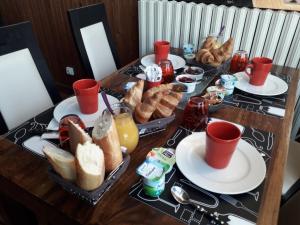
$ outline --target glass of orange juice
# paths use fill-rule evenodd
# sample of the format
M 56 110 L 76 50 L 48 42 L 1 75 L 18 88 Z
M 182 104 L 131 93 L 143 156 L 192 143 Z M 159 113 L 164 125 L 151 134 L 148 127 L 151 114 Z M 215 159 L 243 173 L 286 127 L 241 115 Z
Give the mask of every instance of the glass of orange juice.
M 132 110 L 123 103 L 117 103 L 111 105 L 114 115 L 113 115 L 115 122 L 119 138 L 120 144 L 122 146 L 126 147 L 129 154 L 130 153 L 136 148 L 139 140 L 139 134 L 137 126 L 134 121 L 132 115 Z M 108 113 L 110 113 L 108 109 L 104 110 L 103 114 Z

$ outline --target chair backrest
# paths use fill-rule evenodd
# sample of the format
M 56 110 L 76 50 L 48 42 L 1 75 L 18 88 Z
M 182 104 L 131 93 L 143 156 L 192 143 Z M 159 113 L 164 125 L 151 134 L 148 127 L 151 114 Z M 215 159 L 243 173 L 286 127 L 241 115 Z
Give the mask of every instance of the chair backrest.
M 111 33 L 108 25 L 106 13 L 104 4 L 97 4 L 69 10 L 68 12 L 70 21 L 72 28 L 74 37 L 79 51 L 81 56 L 81 59 L 85 68 L 88 73 L 93 75 L 96 80 L 100 80 L 117 70 L 119 67 L 119 62 L 115 46 L 114 46 Z
M 26 22 L 8 26 L 0 27 L 0 113 L 0 134 L 2 134 L 9 130 L 13 129 L 27 120 L 44 111 L 60 101 L 61 99 L 57 90 L 46 63 L 39 48 L 36 40 L 33 34 L 32 27 L 30 22 Z

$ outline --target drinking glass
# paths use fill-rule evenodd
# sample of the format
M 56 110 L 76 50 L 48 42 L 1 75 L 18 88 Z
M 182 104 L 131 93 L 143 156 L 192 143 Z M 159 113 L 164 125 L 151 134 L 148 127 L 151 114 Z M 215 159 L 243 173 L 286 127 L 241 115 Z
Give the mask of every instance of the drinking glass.
M 242 50 L 238 50 L 234 55 L 231 61 L 230 67 L 230 71 L 231 73 L 235 73 L 239 72 L 244 71 L 248 63 L 248 55 L 247 51 Z
M 183 126 L 190 130 L 203 130 L 206 128 L 208 121 L 208 101 L 202 97 L 195 96 L 190 98 L 184 110 L 183 119 Z
M 59 126 L 59 137 L 60 147 L 64 149 L 69 149 L 69 120 L 70 120 L 74 123 L 79 125 L 82 129 L 84 129 L 86 128 L 84 123 L 77 114 L 69 114 L 64 116 L 60 119 Z
M 132 115 L 132 110 L 124 104 L 122 103 L 118 103 L 110 105 L 114 114 L 113 116 L 118 134 L 120 143 L 120 145 L 126 147 L 129 154 L 130 153 L 136 148 L 139 140 L 139 134 L 137 126 L 134 121 Z M 110 114 L 109 110 L 105 109 L 103 112 L 103 115 L 108 114 Z
M 159 66 L 161 67 L 162 71 L 162 82 L 160 83 L 164 84 L 173 82 L 174 78 L 174 69 L 171 61 L 169 60 L 161 60 Z

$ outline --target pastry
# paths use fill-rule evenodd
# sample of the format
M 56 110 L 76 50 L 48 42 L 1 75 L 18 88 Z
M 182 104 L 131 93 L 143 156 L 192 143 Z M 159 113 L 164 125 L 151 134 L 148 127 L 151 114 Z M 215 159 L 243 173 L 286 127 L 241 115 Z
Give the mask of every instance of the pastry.
M 213 37 L 207 37 L 207 38 L 203 45 L 201 49 L 199 49 L 196 55 L 196 60 L 201 63 L 205 64 L 209 64 L 216 67 L 220 65 L 231 57 L 232 52 L 234 43 L 233 38 L 229 38 L 222 46 L 218 47 L 215 46 L 219 46 L 217 44 L 217 40 Z
M 138 123 L 143 123 L 148 122 L 148 121 L 151 117 L 153 113 L 156 109 L 158 104 L 161 100 L 163 96 L 163 94 L 162 92 L 158 92 L 153 95 L 149 97 L 145 98 L 143 102 L 138 104 L 135 110 L 134 115 L 135 118 Z
M 123 99 L 123 102 L 127 104 L 134 110 L 137 104 L 141 102 L 143 93 L 144 85 L 144 80 L 140 80 L 128 91 Z

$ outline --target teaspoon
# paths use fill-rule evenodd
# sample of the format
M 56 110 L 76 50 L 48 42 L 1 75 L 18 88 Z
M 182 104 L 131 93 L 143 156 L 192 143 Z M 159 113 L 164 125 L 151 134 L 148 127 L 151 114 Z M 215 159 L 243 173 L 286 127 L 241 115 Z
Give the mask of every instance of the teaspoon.
M 220 220 L 219 215 L 217 212 L 212 213 L 208 211 L 204 208 L 197 204 L 195 200 L 191 199 L 188 194 L 184 189 L 179 186 L 172 186 L 171 191 L 172 195 L 176 201 L 182 204 L 190 204 L 196 207 L 197 209 L 198 210 L 206 216 L 213 220 L 216 224 L 227 225 L 228 225 L 226 221 Z

